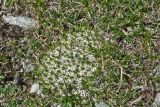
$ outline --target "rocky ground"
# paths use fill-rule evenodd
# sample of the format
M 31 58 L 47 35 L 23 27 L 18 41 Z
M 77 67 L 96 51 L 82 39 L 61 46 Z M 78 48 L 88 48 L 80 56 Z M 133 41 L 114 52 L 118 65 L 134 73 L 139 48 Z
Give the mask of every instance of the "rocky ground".
M 20 0 L 15 1 L 9 0 L 7 1 L 1 6 L 0 29 L 0 106 L 16 107 L 17 105 L 22 106 L 65 106 L 69 107 L 76 106 L 95 106 L 99 107 L 114 106 L 126 106 L 130 107 L 139 106 L 156 106 L 156 102 L 160 102 L 159 94 L 160 88 L 159 84 L 160 72 L 160 50 L 159 17 L 159 2 L 157 1 L 149 2 L 151 1 L 127 2 L 114 2 L 106 3 L 105 0 L 100 1 L 84 1 L 78 2 L 50 0 L 46 1 L 42 0 L 35 1 L 27 0 L 26 1 Z M 34 20 L 29 24 L 37 23 L 30 27 L 27 26 L 23 27 L 27 21 L 31 21 L 30 18 Z M 30 19 L 25 19 L 25 22 L 20 20 L 28 17 Z M 18 25 L 13 20 L 19 20 Z M 17 17 L 22 19 L 16 19 Z

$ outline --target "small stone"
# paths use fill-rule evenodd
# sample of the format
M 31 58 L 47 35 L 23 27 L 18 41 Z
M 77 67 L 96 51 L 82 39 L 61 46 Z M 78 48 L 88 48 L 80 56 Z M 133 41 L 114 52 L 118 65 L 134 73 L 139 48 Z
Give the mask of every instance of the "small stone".
M 23 69 L 28 72 L 31 71 L 32 71 L 34 70 L 34 66 L 32 64 L 30 60 L 26 59 L 26 60 L 27 61 L 23 62 Z
M 159 82 L 160 74 L 160 65 L 159 62 L 153 71 L 152 75 L 151 73 L 150 75 L 154 77 L 156 81 L 156 84 L 155 84 L 157 88 L 157 91 L 160 91 L 160 80 Z
M 37 83 L 33 83 L 35 84 L 32 84 L 30 91 L 30 93 L 37 93 L 39 90 L 39 84 Z
M 96 103 L 96 107 L 109 107 L 106 103 L 102 102 L 101 102 L 97 104 Z
M 61 107 L 61 105 L 57 103 L 53 103 L 55 104 L 51 105 L 51 107 Z
M 152 107 L 159 107 L 160 105 L 160 94 L 159 92 L 156 96 L 155 100 L 152 105 Z
M 44 98 L 44 94 L 42 92 L 42 87 L 41 89 L 39 83 L 33 83 L 31 87 L 30 92 L 32 94 L 36 94 L 42 97 L 43 98 Z
M 31 18 L 19 16 L 13 17 L 15 16 L 4 16 L 2 17 L 6 24 L 7 23 L 8 23 L 12 25 L 18 25 L 20 27 L 27 29 L 31 28 L 35 28 L 37 23 L 33 18 Z

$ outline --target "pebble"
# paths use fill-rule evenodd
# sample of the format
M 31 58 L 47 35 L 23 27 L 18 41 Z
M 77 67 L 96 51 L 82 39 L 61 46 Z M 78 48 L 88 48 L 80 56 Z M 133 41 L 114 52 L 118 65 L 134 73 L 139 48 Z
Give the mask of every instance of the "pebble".
M 102 102 L 101 102 L 97 104 L 96 103 L 96 107 L 109 107 L 106 103 Z
M 42 92 L 42 88 L 41 90 L 39 83 L 33 83 L 30 89 L 30 93 L 32 94 L 36 94 L 39 95 L 44 98 L 44 96 Z
M 152 105 L 152 107 L 159 107 L 160 105 L 160 93 L 157 93 L 156 97 Z
M 25 17 L 21 16 L 15 16 L 17 17 L 11 16 L 4 16 L 2 17 L 5 23 L 8 23 L 12 25 L 16 25 L 25 29 L 35 28 L 37 24 L 37 22 L 32 18 Z

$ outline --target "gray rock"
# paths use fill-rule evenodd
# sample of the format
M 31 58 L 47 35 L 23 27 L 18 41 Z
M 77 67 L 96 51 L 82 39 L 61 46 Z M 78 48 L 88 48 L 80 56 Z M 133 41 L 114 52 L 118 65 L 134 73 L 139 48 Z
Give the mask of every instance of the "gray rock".
M 152 107 L 159 107 L 160 105 L 160 93 L 157 93 L 155 100 L 152 105 Z
M 101 102 L 97 104 L 96 103 L 96 107 L 109 107 L 106 103 L 102 102 Z
M 33 65 L 29 59 L 26 59 L 23 63 L 23 69 L 26 71 L 33 71 L 34 70 L 34 66 Z
M 156 81 L 156 85 L 157 91 L 160 91 L 160 79 L 159 81 L 160 75 L 160 64 L 158 64 L 155 68 L 153 72 L 154 76 L 153 74 L 154 78 L 158 81 Z
M 51 107 L 61 107 L 61 105 L 57 103 L 53 103 L 55 104 L 51 105 Z
M 160 74 L 160 64 L 158 63 L 153 72 L 153 75 L 156 80 L 157 78 L 156 84 L 155 84 L 158 92 L 160 91 L 160 80 L 159 82 Z M 152 105 L 152 107 L 160 107 L 160 93 L 158 93 L 157 93 L 156 97 Z
M 11 16 L 4 16 L 2 17 L 6 24 L 7 23 L 8 23 L 12 25 L 17 25 L 23 28 L 27 29 L 31 28 L 35 28 L 37 24 L 37 22 L 32 18 L 25 17 L 21 16 L 15 16 L 17 17 Z

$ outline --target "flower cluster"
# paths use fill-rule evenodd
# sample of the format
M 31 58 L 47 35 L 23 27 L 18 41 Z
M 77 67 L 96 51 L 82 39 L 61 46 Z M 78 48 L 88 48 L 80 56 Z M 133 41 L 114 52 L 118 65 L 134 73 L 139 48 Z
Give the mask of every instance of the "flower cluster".
M 60 38 L 60 41 L 50 51 L 48 51 L 46 56 L 42 59 L 43 65 L 39 68 L 42 73 L 42 77 L 43 81 L 46 85 L 46 87 L 51 89 L 53 90 L 57 90 L 56 93 L 57 93 L 61 96 L 65 96 L 66 92 L 65 92 L 66 90 L 68 95 L 80 95 L 80 97 L 82 97 L 86 98 L 90 94 L 85 87 L 90 84 L 91 86 L 92 85 L 96 82 L 94 81 L 88 81 L 89 78 L 94 77 L 95 71 L 96 73 L 98 66 L 97 68 L 98 63 L 96 58 L 94 54 L 91 50 L 91 47 L 97 48 L 101 46 L 101 43 L 98 42 L 94 32 L 92 31 L 83 31 L 85 32 L 81 32 L 73 34 L 67 34 Z M 71 91 L 69 92 L 68 93 L 67 89 Z M 71 89 L 68 89 L 69 86 Z

